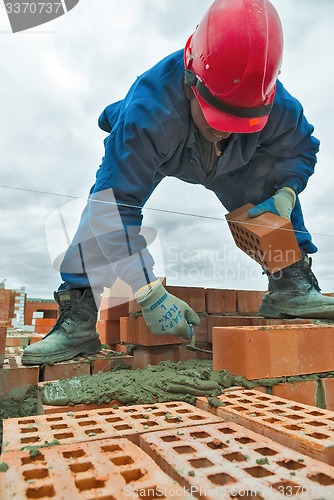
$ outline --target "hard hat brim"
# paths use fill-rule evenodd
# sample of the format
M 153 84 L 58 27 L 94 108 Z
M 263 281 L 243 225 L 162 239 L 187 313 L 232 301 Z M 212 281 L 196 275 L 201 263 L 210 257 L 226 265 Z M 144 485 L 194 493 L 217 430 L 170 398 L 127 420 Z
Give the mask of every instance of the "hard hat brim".
M 201 108 L 207 123 L 213 128 L 220 131 L 234 133 L 253 133 L 261 131 L 267 123 L 269 115 L 251 118 L 245 118 L 221 111 L 211 105 L 200 95 L 195 87 L 191 87 Z

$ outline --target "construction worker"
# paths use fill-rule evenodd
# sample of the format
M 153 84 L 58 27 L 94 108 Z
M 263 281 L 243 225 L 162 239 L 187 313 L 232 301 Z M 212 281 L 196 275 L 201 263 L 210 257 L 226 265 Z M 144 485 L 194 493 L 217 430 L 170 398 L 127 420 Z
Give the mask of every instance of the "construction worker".
M 281 23 L 277 12 L 269 0 L 215 0 L 187 42 L 184 49 L 171 54 L 137 78 L 124 99 L 108 106 L 99 118 L 99 126 L 109 134 L 105 141 L 105 153 L 76 234 L 62 262 L 61 273 L 63 283 L 54 295 L 60 307 L 60 317 L 56 325 L 43 340 L 27 347 L 23 355 L 23 364 L 36 364 L 66 360 L 82 353 L 95 354 L 102 348 L 95 328 L 102 286 L 111 287 L 117 276 L 131 285 L 149 330 L 156 334 L 168 334 L 189 338 L 199 321 L 197 314 L 184 302 L 168 293 L 153 272 L 154 262 L 141 231 L 142 216 L 141 209 L 157 185 L 168 175 L 195 184 L 200 184 L 213 191 L 227 210 L 231 211 L 249 202 L 256 206 L 248 212 L 252 218 L 269 211 L 291 220 L 302 254 L 302 260 L 273 275 L 268 274 L 269 287 L 259 311 L 261 315 L 274 318 L 291 317 L 334 318 L 334 298 L 322 295 L 316 279 L 311 270 L 311 259 L 307 256 L 317 250 L 305 227 L 298 195 L 305 187 L 314 170 L 319 142 L 313 135 L 313 128 L 305 118 L 301 104 L 287 92 L 278 78 L 282 60 L 283 39 Z

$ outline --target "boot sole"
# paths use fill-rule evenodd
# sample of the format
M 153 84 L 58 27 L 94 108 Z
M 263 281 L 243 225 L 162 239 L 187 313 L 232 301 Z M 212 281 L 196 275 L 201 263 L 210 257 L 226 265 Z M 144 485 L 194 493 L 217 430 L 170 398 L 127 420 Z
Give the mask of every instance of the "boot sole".
M 315 307 L 313 311 L 309 306 L 307 308 L 299 307 L 301 308 L 296 308 L 293 314 L 284 309 L 284 307 L 280 307 L 279 312 L 274 306 L 266 305 L 261 305 L 259 310 L 259 314 L 265 318 L 282 319 L 304 318 L 305 319 L 329 319 L 334 320 L 334 308 L 332 305 L 330 308 L 325 306 L 321 312 L 321 306 Z
M 94 339 L 85 345 L 84 348 L 81 346 L 74 349 L 68 349 L 62 352 L 58 352 L 50 355 L 42 354 L 35 354 L 32 356 L 26 355 L 23 353 L 21 360 L 22 364 L 27 365 L 31 365 L 52 364 L 56 362 L 60 362 L 65 361 L 72 359 L 76 356 L 82 354 L 92 355 L 99 353 L 102 349 L 101 343 L 99 339 Z

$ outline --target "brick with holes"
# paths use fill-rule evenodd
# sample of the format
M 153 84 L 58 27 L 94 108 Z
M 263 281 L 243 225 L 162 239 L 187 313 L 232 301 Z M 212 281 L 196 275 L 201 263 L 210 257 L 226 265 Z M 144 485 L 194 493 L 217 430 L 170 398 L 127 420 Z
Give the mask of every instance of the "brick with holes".
M 6 499 L 17 498 L 57 498 L 57 500 L 77 500 L 97 498 L 103 498 L 113 500 L 122 500 L 127 497 L 138 500 L 142 498 L 173 498 L 172 492 L 182 488 L 158 467 L 151 458 L 138 447 L 126 439 L 109 439 L 99 441 L 68 444 L 69 445 L 42 447 L 37 454 L 30 454 L 29 450 L 6 453 L 4 459 L 8 466 L 8 471 L 1 473 L 0 498 Z M 159 491 L 168 492 L 165 496 L 160 495 Z
M 172 429 L 176 432 L 179 427 L 190 426 L 220 421 L 220 418 L 210 413 L 183 402 L 169 402 L 146 405 L 137 405 L 126 407 L 74 412 L 48 415 L 39 415 L 35 417 L 4 419 L 3 436 L 3 452 L 19 450 L 24 446 L 37 446 L 42 444 L 46 441 L 51 442 L 57 439 L 62 445 L 75 442 L 94 441 L 102 439 L 125 437 L 137 444 L 139 443 L 139 434 L 164 429 Z
M 334 468 L 281 445 L 271 440 L 234 423 L 221 421 L 221 423 L 179 429 L 177 433 L 165 431 L 153 432 L 141 436 L 141 448 L 169 475 L 197 497 L 202 496 L 209 499 L 250 497 L 259 500 L 275 499 L 285 495 L 301 499 L 332 498 L 334 481 Z
M 300 260 L 301 254 L 291 222 L 277 215 L 267 212 L 255 218 L 248 217 L 248 210 L 254 206 L 250 203 L 226 215 L 227 221 L 236 245 L 269 272 L 274 273 Z
M 232 421 L 278 442 L 308 456 L 334 466 L 334 412 L 295 402 L 285 399 L 251 390 L 238 390 L 218 396 L 221 406 L 211 407 L 207 399 L 202 397 L 197 399 L 196 406 L 204 410 L 209 411 L 227 421 Z

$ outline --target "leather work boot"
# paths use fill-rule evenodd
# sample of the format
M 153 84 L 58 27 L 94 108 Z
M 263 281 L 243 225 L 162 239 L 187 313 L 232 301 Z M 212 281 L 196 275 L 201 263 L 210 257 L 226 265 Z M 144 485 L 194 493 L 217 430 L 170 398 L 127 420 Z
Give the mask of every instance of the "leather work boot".
M 305 252 L 302 252 L 302 259 L 298 262 L 276 273 L 272 274 L 267 273 L 269 282 L 268 290 L 263 299 L 259 311 L 259 315 L 269 318 L 303 318 L 334 319 L 334 297 L 325 296 L 321 294 L 318 282 L 315 276 L 311 270 L 312 260 Z
M 102 348 L 99 336 L 96 331 L 97 312 L 97 308 L 92 290 L 88 288 L 86 289 L 75 289 L 67 291 L 59 291 L 54 293 L 54 297 L 59 306 L 60 316 L 57 322 L 44 339 L 25 348 L 22 358 L 22 363 L 26 365 L 47 364 L 68 360 L 80 354 L 94 354 L 99 352 Z

